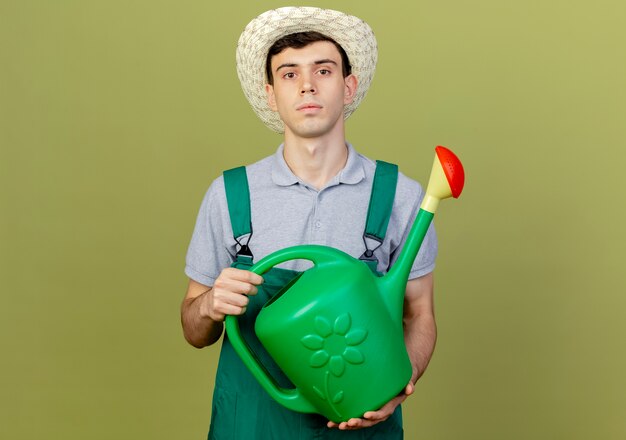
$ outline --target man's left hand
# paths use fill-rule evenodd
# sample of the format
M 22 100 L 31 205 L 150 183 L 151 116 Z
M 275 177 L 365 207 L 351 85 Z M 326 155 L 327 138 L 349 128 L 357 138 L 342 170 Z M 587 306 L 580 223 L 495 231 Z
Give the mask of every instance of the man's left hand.
M 413 393 L 415 388 L 414 384 L 411 381 L 405 388 L 402 393 L 397 396 L 378 410 L 365 412 L 362 418 L 353 418 L 338 424 L 334 422 L 330 421 L 326 424 L 330 428 L 337 428 L 341 430 L 353 430 L 365 428 L 373 426 L 388 419 L 393 413 L 398 405 L 400 405 L 407 397 Z

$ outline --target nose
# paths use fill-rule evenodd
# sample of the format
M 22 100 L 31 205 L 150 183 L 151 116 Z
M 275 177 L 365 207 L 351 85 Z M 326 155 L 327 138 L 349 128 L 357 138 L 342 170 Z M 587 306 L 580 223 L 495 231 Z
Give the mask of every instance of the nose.
M 300 88 L 300 95 L 304 95 L 308 93 L 315 94 L 316 92 L 316 88 L 313 82 L 309 76 L 304 76 Z

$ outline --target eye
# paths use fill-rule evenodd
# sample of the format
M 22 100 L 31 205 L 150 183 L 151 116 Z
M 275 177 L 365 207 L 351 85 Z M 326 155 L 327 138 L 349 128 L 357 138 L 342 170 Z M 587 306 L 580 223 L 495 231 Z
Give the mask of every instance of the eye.
M 283 75 L 283 78 L 287 79 L 291 79 L 295 78 L 295 73 L 293 72 L 288 72 Z
M 327 69 L 321 69 L 317 72 L 320 73 L 322 75 L 327 75 L 331 74 L 331 71 Z

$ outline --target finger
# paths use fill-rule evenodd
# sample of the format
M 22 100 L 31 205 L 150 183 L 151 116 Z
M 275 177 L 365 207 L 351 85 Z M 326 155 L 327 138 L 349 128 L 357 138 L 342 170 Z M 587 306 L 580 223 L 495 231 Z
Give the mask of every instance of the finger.
M 214 308 L 219 308 L 230 305 L 233 306 L 244 307 L 248 305 L 250 300 L 248 296 L 244 294 L 234 293 L 230 291 L 216 290 L 213 295 L 212 302 Z
M 367 411 L 363 416 L 363 418 L 369 420 L 373 420 L 381 418 L 381 416 L 380 411 Z
M 214 288 L 217 294 L 225 292 L 248 295 L 254 295 L 259 292 L 256 286 L 247 282 L 226 278 L 218 278 L 215 283 Z
M 227 274 L 228 278 L 256 285 L 262 284 L 264 280 L 261 276 L 253 272 L 246 270 L 234 268 L 228 268 L 223 271 Z
M 339 430 L 357 430 L 370 427 L 380 422 L 380 420 L 371 421 L 362 419 L 351 419 L 346 422 L 342 422 L 339 426 Z
M 398 405 L 402 403 L 407 397 L 403 395 L 394 399 L 385 405 L 380 409 L 376 411 L 369 411 L 364 414 L 363 417 L 365 420 L 370 421 L 374 424 L 387 420 L 394 412 Z
M 350 430 L 359 429 L 361 426 L 363 421 L 360 419 L 356 418 L 353 418 L 339 424 L 339 429 L 342 430 Z
M 360 427 L 362 425 L 363 421 L 362 419 L 358 418 L 351 418 L 353 419 L 349 419 L 347 423 L 349 427 L 354 428 Z
M 350 429 L 350 428 L 347 422 L 342 422 L 338 425 L 338 429 L 341 430 L 346 430 Z
M 245 306 L 243 307 L 238 306 L 230 304 L 226 304 L 221 307 L 215 310 L 218 312 L 224 315 L 241 315 L 245 313 L 247 309 Z
M 385 406 L 383 409 L 376 411 L 372 411 L 366 412 L 363 416 L 364 419 L 370 421 L 378 422 L 386 420 L 390 416 L 393 411 L 391 411 L 387 410 Z

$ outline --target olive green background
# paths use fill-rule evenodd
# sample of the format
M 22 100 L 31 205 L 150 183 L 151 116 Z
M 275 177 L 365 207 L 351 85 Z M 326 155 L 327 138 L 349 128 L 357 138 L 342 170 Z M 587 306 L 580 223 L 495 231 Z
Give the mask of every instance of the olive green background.
M 212 180 L 224 169 L 270 155 L 281 140 L 258 121 L 242 95 L 234 68 L 234 45 L 245 24 L 260 12 L 287 3 L 267 1 L 64 1 L 0 0 L 0 437 L 8 439 L 202 439 L 206 434 L 218 347 L 194 350 L 181 337 L 178 309 L 186 287 L 184 258 L 201 198 Z M 626 59 L 624 55 L 626 7 L 621 0 L 577 1 L 408 1 L 366 2 L 356 1 L 310 1 L 310 5 L 337 8 L 364 18 L 376 32 L 380 53 L 377 75 L 365 101 L 348 122 L 348 139 L 367 156 L 399 163 L 404 173 L 425 183 L 431 167 L 434 145 L 448 145 L 463 159 L 467 175 L 465 191 L 459 201 L 445 201 L 435 218 L 440 239 L 435 295 L 440 339 L 431 366 L 405 407 L 407 439 L 626 439 L 626 345 L 624 243 L 623 151 L 626 140 Z

